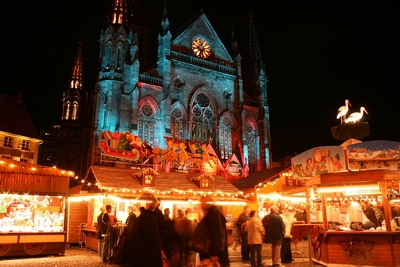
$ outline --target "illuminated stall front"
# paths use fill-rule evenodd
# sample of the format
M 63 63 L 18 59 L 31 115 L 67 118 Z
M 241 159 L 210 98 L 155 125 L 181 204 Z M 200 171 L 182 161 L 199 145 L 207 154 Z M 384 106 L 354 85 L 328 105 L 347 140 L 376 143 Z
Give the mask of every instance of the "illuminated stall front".
M 137 169 L 124 169 L 102 166 L 92 166 L 89 171 L 85 188 L 88 191 L 83 191 L 79 194 L 74 195 L 69 198 L 70 203 L 83 202 L 87 203 L 88 210 L 87 221 L 87 227 L 83 231 L 86 236 L 86 246 L 95 250 L 97 249 L 97 241 L 95 238 L 95 228 L 97 217 L 100 213 L 100 208 L 110 204 L 114 208 L 110 216 L 112 220 L 115 216 L 122 227 L 128 216 L 128 207 L 132 206 L 136 215 L 140 215 L 139 210 L 141 206 L 150 205 L 139 199 L 143 193 L 151 193 L 161 200 L 160 210 L 170 209 L 170 219 L 176 219 L 179 209 L 183 212 L 188 212 L 188 218 L 199 221 L 202 217 L 202 212 L 200 208 L 198 200 L 200 196 L 205 195 L 211 196 L 228 220 L 227 228 L 230 229 L 233 218 L 241 213 L 246 202 L 243 197 L 243 193 L 222 177 L 205 173 L 192 173 L 158 172 L 151 168 Z
M 74 174 L 73 172 L 62 170 L 55 168 L 9 160 L 0 160 L 0 191 L 3 192 L 0 196 L 0 257 L 6 256 L 33 255 L 53 254 L 57 255 L 65 253 L 66 235 L 65 227 L 66 217 L 66 197 L 68 193 L 70 179 Z
M 327 266 L 400 266 L 400 233 L 398 205 L 400 175 L 398 168 L 400 161 L 400 143 L 385 141 L 369 141 L 342 147 L 320 147 L 309 150 L 292 159 L 294 178 L 305 180 L 308 188 L 307 197 L 310 212 L 309 217 L 312 224 L 322 225 L 326 232 L 321 235 L 316 234 L 312 239 L 314 261 Z M 304 166 L 311 165 L 311 171 L 307 176 Z

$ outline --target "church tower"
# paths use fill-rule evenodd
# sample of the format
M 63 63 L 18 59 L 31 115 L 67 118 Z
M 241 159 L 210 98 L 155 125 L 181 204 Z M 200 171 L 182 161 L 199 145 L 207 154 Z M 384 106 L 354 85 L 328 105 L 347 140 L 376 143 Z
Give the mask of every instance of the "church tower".
M 153 148 L 166 149 L 165 137 L 169 137 L 184 140 L 193 155 L 198 155 L 199 151 L 207 150 L 207 154 L 214 154 L 216 159 L 215 164 L 224 175 L 228 173 L 232 166 L 242 166 L 246 174 L 270 167 L 269 116 L 267 100 L 267 80 L 254 26 L 251 17 L 249 27 L 248 49 L 250 58 L 245 60 L 236 41 L 235 33 L 232 29 L 232 55 L 226 48 L 202 9 L 178 29 L 175 34 L 171 34 L 170 21 L 166 0 L 163 11 L 160 15 L 161 26 L 157 39 L 156 64 L 150 66 L 148 56 L 148 29 L 143 5 L 145 1 L 135 0 L 113 0 L 105 27 L 101 33 L 100 40 L 99 72 L 95 90 L 95 113 L 92 165 L 100 164 L 101 149 L 99 147 L 102 132 L 130 132 Z M 123 146 L 113 147 L 122 150 L 132 151 L 125 141 Z M 103 155 L 108 152 L 103 149 Z M 226 179 L 236 179 L 234 176 Z
M 92 103 L 89 92 L 84 90 L 83 77 L 83 55 L 82 51 L 83 43 L 78 41 L 78 47 L 70 76 L 66 88 L 63 93 L 62 104 L 62 115 L 59 134 L 60 136 L 60 146 L 57 167 L 75 171 L 76 174 L 81 177 L 85 175 L 89 165 L 89 152 L 91 148 L 92 114 Z
M 83 43 L 79 42 L 71 74 L 71 76 L 66 89 L 63 93 L 63 100 L 62 121 L 75 121 L 78 119 L 78 115 L 80 110 L 81 98 L 82 86 L 83 68 L 82 70 L 83 65 L 82 58 L 82 49 Z
M 256 142 L 256 146 L 245 145 L 245 149 L 250 168 L 252 171 L 270 168 L 271 164 L 270 135 L 270 129 L 269 108 L 267 100 L 267 87 L 268 77 L 265 70 L 265 65 L 263 61 L 257 35 L 253 19 L 254 15 L 252 11 L 249 11 L 248 19 L 247 40 L 244 67 L 244 75 L 246 78 L 244 84 L 244 88 L 250 99 L 258 103 L 257 107 L 250 108 L 249 106 L 245 105 L 245 109 L 247 109 L 247 113 L 254 113 L 255 120 L 245 120 L 244 128 L 242 132 L 243 142 L 248 144 Z

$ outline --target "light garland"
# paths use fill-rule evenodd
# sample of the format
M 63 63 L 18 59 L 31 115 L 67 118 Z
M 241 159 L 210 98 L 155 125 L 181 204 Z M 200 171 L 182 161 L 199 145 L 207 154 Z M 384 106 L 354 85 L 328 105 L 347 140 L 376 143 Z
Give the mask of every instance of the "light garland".
M 0 173 L 15 173 L 38 174 L 48 175 L 61 176 L 73 176 L 76 174 L 72 171 L 64 170 L 63 169 L 59 169 L 55 166 L 52 167 L 22 162 L 11 160 L 2 159 L 1 161 L 0 159 Z

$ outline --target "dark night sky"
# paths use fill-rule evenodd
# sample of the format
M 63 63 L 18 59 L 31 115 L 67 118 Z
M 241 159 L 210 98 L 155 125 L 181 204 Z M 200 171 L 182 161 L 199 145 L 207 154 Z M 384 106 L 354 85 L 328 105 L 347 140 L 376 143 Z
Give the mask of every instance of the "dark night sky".
M 337 110 L 347 97 L 353 103 L 352 113 L 364 105 L 369 113 L 364 120 L 370 123 L 371 135 L 363 140 L 387 140 L 400 141 L 399 74 L 399 1 L 302 1 L 264 0 L 252 2 L 259 42 L 269 78 L 268 93 L 270 107 L 273 154 L 281 156 L 301 152 L 316 146 L 341 144 L 330 135 L 330 128 L 339 123 L 336 119 Z M 111 0 L 69 0 L 65 1 L 25 1 L 17 6 L 13 0 L 2 3 L 1 14 L 2 25 L 0 91 L 9 94 L 22 93 L 33 120 L 38 130 L 46 128 L 51 124 L 58 123 L 61 115 L 61 96 L 70 74 L 79 38 L 84 40 L 84 70 L 86 90 L 93 90 L 97 71 L 99 35 Z M 239 33 L 247 25 L 244 4 L 252 1 L 234 0 L 209 0 L 199 1 L 169 0 L 169 16 L 172 32 L 180 26 L 202 8 L 227 48 L 230 49 L 231 24 L 235 23 Z M 149 11 L 152 42 L 157 43 L 156 35 L 160 24 L 163 5 L 163 0 L 146 0 L 154 9 Z

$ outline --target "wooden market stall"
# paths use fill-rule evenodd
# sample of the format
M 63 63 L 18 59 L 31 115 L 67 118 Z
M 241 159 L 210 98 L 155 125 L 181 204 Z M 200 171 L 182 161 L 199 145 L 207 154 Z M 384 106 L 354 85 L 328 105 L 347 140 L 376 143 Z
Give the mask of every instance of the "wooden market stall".
M 59 254 L 63 255 L 65 252 L 66 240 L 66 197 L 68 193 L 70 179 L 75 173 L 50 167 L 10 160 L 2 159 L 0 165 L 0 257 L 27 255 Z
M 199 221 L 202 217 L 202 212 L 200 208 L 198 200 L 200 196 L 205 195 L 211 196 L 228 220 L 227 229 L 231 230 L 231 224 L 234 217 L 238 217 L 247 201 L 242 197 L 243 193 L 221 176 L 204 173 L 192 173 L 158 172 L 151 168 L 138 169 L 120 168 L 101 166 L 92 166 L 89 171 L 86 181 L 86 188 L 79 194 L 74 195 L 69 198 L 70 203 L 75 202 L 85 202 L 87 205 L 88 212 L 86 224 L 88 228 L 82 229 L 86 236 L 86 246 L 97 251 L 97 241 L 95 238 L 95 229 L 96 219 L 100 212 L 100 208 L 109 204 L 113 206 L 113 212 L 110 217 L 116 217 L 122 226 L 128 215 L 128 206 L 132 206 L 137 216 L 139 216 L 139 207 L 147 205 L 138 198 L 144 193 L 151 193 L 161 200 L 161 204 L 160 209 L 169 208 L 171 212 L 170 219 L 176 218 L 179 209 L 184 212 L 188 211 L 188 218 Z
M 329 173 L 316 176 L 307 181 L 307 185 L 312 186 L 314 198 L 310 199 L 312 223 L 322 223 L 327 230 L 325 238 L 320 236 L 313 242 L 314 250 L 314 259 L 318 262 L 327 266 L 351 266 L 355 265 L 372 266 L 400 266 L 400 232 L 400 228 L 394 221 L 395 200 L 390 200 L 394 192 L 399 192 L 400 172 L 391 170 L 365 170 L 337 173 Z M 377 217 L 378 225 L 371 227 L 361 207 L 363 201 L 373 204 L 383 217 Z
M 303 227 L 296 227 L 298 231 L 292 231 L 293 239 L 299 239 L 306 233 L 302 230 L 307 229 L 312 245 L 314 261 L 327 266 L 400 266 L 400 231 L 398 206 L 400 174 L 399 170 L 400 162 L 400 142 L 384 141 L 371 141 L 363 142 L 352 139 L 347 141 L 341 146 L 329 146 L 313 148 L 298 155 L 292 159 L 292 165 L 294 178 L 305 181 L 307 186 L 306 193 L 308 225 Z

